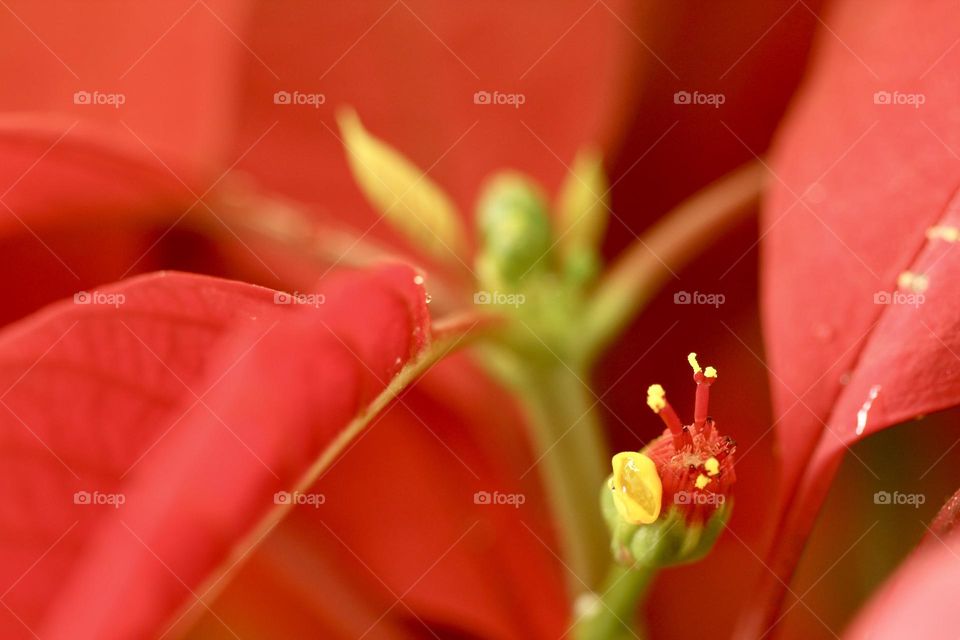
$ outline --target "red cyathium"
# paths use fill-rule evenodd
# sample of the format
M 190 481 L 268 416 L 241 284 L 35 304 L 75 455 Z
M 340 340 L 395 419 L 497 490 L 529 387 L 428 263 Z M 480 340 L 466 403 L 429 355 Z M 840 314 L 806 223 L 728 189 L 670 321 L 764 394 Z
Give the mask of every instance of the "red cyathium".
M 688 358 L 694 370 L 694 380 L 697 385 L 693 424 L 683 425 L 666 398 L 663 388 L 656 384 L 649 387 L 647 401 L 652 410 L 662 418 L 667 427 L 664 433 L 645 447 L 642 453 L 653 460 L 662 484 L 665 503 L 676 507 L 684 516 L 688 523 L 705 522 L 726 500 L 736 479 L 734 465 L 735 442 L 728 436 L 721 435 L 713 418 L 708 415 L 709 390 L 718 377 L 714 367 L 700 368 L 695 354 L 691 353 Z
M 694 371 L 694 379 L 697 385 L 694 419 L 691 425 L 683 425 L 675 411 L 667 401 L 663 388 L 658 384 L 649 386 L 647 401 L 650 408 L 662 418 L 668 429 L 639 452 L 625 452 L 615 455 L 612 461 L 613 469 L 610 485 L 614 504 L 621 518 L 631 525 L 649 524 L 675 510 L 680 513 L 688 524 L 703 524 L 726 502 L 735 478 L 733 458 L 736 443 L 730 438 L 719 434 L 715 421 L 708 414 L 709 390 L 718 377 L 714 367 L 702 369 L 697 362 L 695 353 L 691 353 L 688 359 Z M 662 509 L 664 503 L 673 508 Z

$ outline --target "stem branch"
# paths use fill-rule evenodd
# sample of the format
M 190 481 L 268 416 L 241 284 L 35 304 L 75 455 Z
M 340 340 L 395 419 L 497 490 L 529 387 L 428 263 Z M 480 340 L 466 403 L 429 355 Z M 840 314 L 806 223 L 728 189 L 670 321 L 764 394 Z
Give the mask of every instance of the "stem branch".
M 530 420 L 537 450 L 542 454 L 535 464 L 542 478 L 546 493 L 559 524 L 560 545 L 570 573 L 568 584 L 571 601 L 583 592 L 597 587 L 610 560 L 609 539 L 600 510 L 598 495 L 606 476 L 606 463 L 609 455 L 589 389 L 581 376 L 558 362 L 531 367 L 525 379 L 525 393 L 520 394 Z
M 655 294 L 672 273 L 686 264 L 722 233 L 756 209 L 763 186 L 764 170 L 760 162 L 752 161 L 714 182 L 681 203 L 624 251 L 599 284 L 586 313 L 584 337 L 584 351 L 590 359 L 606 348 Z

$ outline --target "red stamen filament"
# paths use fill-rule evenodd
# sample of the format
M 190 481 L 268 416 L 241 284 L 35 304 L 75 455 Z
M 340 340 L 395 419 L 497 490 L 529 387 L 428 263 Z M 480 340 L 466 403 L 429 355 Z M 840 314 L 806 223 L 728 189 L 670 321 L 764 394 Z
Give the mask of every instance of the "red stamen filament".
M 695 400 L 694 421 L 693 426 L 695 431 L 698 433 L 702 432 L 704 424 L 708 418 L 709 404 L 709 389 L 716 378 L 711 377 L 707 377 L 701 372 L 697 372 L 694 376 L 697 386 Z
M 659 415 L 670 431 L 673 436 L 674 447 L 679 450 L 687 440 L 691 441 L 689 434 L 684 431 L 684 427 L 681 421 L 675 411 L 669 403 L 665 403 L 664 407 L 660 410 Z

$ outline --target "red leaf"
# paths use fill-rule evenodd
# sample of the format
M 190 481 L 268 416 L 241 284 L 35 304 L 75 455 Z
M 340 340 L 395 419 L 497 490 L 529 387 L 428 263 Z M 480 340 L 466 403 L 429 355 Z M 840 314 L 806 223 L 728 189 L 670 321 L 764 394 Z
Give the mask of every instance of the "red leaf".
M 843 453 L 856 441 L 880 429 L 960 402 L 958 300 L 954 275 L 960 264 L 954 243 L 925 237 L 928 227 L 960 224 L 955 198 L 960 140 L 951 105 L 958 88 L 956 69 L 960 59 L 952 49 L 957 8 L 946 2 L 929 3 L 920 8 L 896 4 L 870 5 L 870 25 L 862 20 L 865 3 L 847 2 L 838 4 L 822 37 L 818 63 L 781 134 L 773 165 L 772 189 L 764 213 L 765 317 L 779 438 L 784 466 L 780 523 L 761 600 L 767 608 L 784 587 Z M 905 290 L 889 305 L 903 272 L 925 275 L 929 283 L 922 304 L 914 305 Z M 756 632 L 771 613 L 758 610 L 746 633 Z
M 444 628 L 469 631 L 472 637 L 560 637 L 566 630 L 570 608 L 564 588 L 566 572 L 556 555 L 553 524 L 518 406 L 505 390 L 493 383 L 463 354 L 442 361 L 416 384 L 316 486 L 333 495 L 323 512 L 302 511 L 299 524 L 342 552 L 342 547 L 318 521 L 332 528 L 397 595 L 402 594 L 415 614 Z M 522 506 L 475 504 L 474 493 L 480 491 L 524 495 Z M 389 525 L 389 536 L 370 526 L 368 514 L 356 506 L 365 503 Z M 379 459 L 378 475 L 366 474 L 371 456 Z M 389 491 L 384 491 L 383 478 L 391 478 Z M 406 470 L 416 460 L 417 474 Z M 383 451 L 394 451 L 397 455 L 379 456 Z
M 108 1 L 84 8 L 67 0 L 56 0 L 41 7 L 35 3 L 12 0 L 6 4 L 0 26 L 0 36 L 9 48 L 8 63 L 0 73 L 5 90 L 0 95 L 0 107 L 6 113 L 30 111 L 57 115 L 67 125 L 76 123 L 78 131 L 96 131 L 105 139 L 141 147 L 144 142 L 168 162 L 177 159 L 205 168 L 220 162 L 227 133 L 232 129 L 231 89 L 236 80 L 238 62 L 254 58 L 237 39 L 249 2 L 242 0 L 174 0 L 161 5 Z M 75 100 L 75 92 L 87 92 L 88 100 Z M 122 103 L 106 101 L 115 94 L 123 97 Z
M 328 498 L 320 509 L 298 508 L 256 549 L 197 627 L 197 637 L 224 630 L 216 615 L 252 635 L 285 635 L 276 629 L 275 594 L 294 604 L 283 607 L 284 629 L 294 620 L 300 629 L 323 629 L 338 637 L 381 637 L 399 628 L 408 636 L 431 637 L 428 628 L 441 637 L 473 638 L 560 637 L 567 629 L 570 607 L 565 591 L 565 570 L 556 556 L 553 526 L 518 410 L 508 393 L 482 376 L 467 354 L 456 354 L 438 363 L 371 422 L 370 426 L 311 488 Z M 477 504 L 473 493 L 481 491 L 524 495 L 522 506 Z
M 271 290 L 197 276 L 159 274 L 120 284 L 100 293 L 127 296 L 119 307 L 62 303 L 7 330 L 0 338 L 6 411 L 0 424 L 8 455 L 4 485 L 3 574 L 11 588 L 3 599 L 11 614 L 0 619 L 6 638 L 31 627 L 46 637 L 137 637 L 162 633 L 174 613 L 274 505 L 273 492 L 292 487 L 336 435 L 426 342 L 428 326 L 422 291 L 408 268 L 396 267 L 374 273 L 334 277 L 322 287 L 327 302 L 317 307 L 276 305 Z M 75 490 L 97 495 L 123 494 L 121 507 L 73 503 Z
M 4 206 L 0 205 L 0 231 L 6 234 L 32 229 L 41 231 L 52 225 L 69 222 L 77 227 L 87 221 L 76 219 L 80 209 L 88 219 L 94 215 L 102 222 L 104 213 L 111 214 L 112 220 L 130 222 L 129 210 L 156 215 L 162 206 L 189 204 L 189 188 L 197 189 L 196 174 L 187 173 L 181 165 L 169 169 L 134 140 L 115 140 L 103 128 L 93 131 L 80 129 L 68 120 L 41 116 L 7 118 L 0 123 L 0 155 L 3 159 L 0 181 Z M 175 171 L 181 172 L 188 187 L 181 183 Z
M 5 118 L 0 125 L 0 249 L 9 265 L 16 264 L 21 277 L 4 279 L 0 286 L 0 293 L 6 301 L 0 314 L 0 322 L 6 323 L 73 292 L 156 268 L 162 255 L 154 245 L 157 236 L 168 233 L 184 216 L 193 201 L 189 192 L 200 188 L 195 184 L 188 189 L 169 170 L 138 143 L 123 144 L 100 131 L 99 135 L 73 127 L 69 121 L 43 116 Z M 183 174 L 188 184 L 197 178 Z
M 207 210 L 194 201 L 235 158 L 227 155 L 234 126 L 233 91 L 242 62 L 257 60 L 238 38 L 251 4 L 248 0 L 174 0 L 163 5 L 133 4 L 110 0 L 83 8 L 66 0 L 54 0 L 42 7 L 34 3 L 12 0 L 1 9 L 0 36 L 9 48 L 8 64 L 0 71 L 4 89 L 0 96 L 0 192 L 0 252 L 23 271 L 23 278 L 5 279 L 2 294 L 7 301 L 0 315 L 3 324 L 78 289 L 113 281 L 164 266 L 162 247 L 153 246 L 161 232 L 169 242 L 172 228 L 193 204 L 193 215 Z M 123 104 L 97 103 L 121 95 Z

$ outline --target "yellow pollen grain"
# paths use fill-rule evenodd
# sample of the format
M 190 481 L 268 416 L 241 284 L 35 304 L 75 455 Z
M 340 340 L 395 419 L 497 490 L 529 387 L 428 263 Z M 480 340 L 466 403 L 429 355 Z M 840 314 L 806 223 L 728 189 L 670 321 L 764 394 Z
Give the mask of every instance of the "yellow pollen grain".
M 697 360 L 697 353 L 691 352 L 688 356 L 688 361 L 690 365 L 693 369 L 694 373 L 700 373 L 702 370 Z
M 704 466 L 709 476 L 716 476 L 719 472 L 719 462 L 715 457 L 711 457 L 705 461 Z
M 711 479 L 701 473 L 695 480 L 695 485 L 697 489 L 702 489 L 708 485 L 711 481 Z
M 926 236 L 929 240 L 940 239 L 950 243 L 956 243 L 960 238 L 960 228 L 953 226 L 943 225 L 939 225 L 928 228 L 926 232 Z
M 648 387 L 647 396 L 647 404 L 655 413 L 659 413 L 666 405 L 665 392 L 662 386 L 658 384 L 653 384 Z
M 898 276 L 897 285 L 900 290 L 905 290 L 917 293 L 925 291 L 928 287 L 928 276 L 921 274 L 916 274 L 910 271 L 904 271 Z
M 704 376 L 708 378 L 717 378 L 717 371 L 713 366 L 709 366 L 704 369 Z

